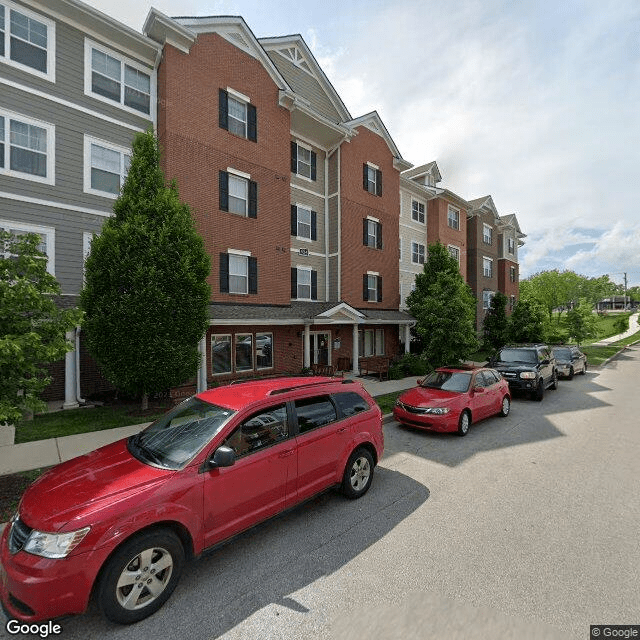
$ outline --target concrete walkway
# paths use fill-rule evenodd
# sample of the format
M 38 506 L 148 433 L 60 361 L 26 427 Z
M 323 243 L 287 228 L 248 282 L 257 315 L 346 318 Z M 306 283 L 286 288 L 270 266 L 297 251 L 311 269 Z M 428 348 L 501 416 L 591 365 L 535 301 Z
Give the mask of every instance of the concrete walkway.
M 640 330 L 639 313 L 635 313 L 629 317 L 629 329 L 625 332 L 621 334 L 604 339 L 598 342 L 589 346 L 607 346 L 612 343 L 623 339 L 628 337 L 632 335 Z
M 19 444 L 0 446 L 0 476 L 54 465 L 87 453 L 100 447 L 137 433 L 150 423 L 135 425 L 111 429 Z M 382 395 L 410 388 L 416 385 L 417 376 L 412 376 L 401 380 L 379 381 L 368 378 L 357 378 L 372 396 Z

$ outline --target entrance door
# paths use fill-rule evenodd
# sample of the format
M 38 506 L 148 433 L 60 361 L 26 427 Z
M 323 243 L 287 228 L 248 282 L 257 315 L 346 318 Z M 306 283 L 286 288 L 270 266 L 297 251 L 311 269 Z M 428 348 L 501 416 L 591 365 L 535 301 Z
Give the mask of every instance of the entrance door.
M 311 342 L 311 364 L 330 365 L 330 334 L 326 332 L 313 332 L 310 334 Z

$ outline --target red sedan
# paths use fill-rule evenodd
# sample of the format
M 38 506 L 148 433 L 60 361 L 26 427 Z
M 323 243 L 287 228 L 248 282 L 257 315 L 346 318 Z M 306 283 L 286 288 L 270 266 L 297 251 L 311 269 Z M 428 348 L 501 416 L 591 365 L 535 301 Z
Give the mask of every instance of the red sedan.
M 472 423 L 497 414 L 507 416 L 510 410 L 511 399 L 508 384 L 497 371 L 487 368 L 464 369 L 464 368 L 439 368 L 418 382 L 418 386 L 405 392 L 399 396 L 393 411 L 394 419 L 402 424 L 413 427 L 443 432 L 456 432 L 461 436 L 466 436 Z

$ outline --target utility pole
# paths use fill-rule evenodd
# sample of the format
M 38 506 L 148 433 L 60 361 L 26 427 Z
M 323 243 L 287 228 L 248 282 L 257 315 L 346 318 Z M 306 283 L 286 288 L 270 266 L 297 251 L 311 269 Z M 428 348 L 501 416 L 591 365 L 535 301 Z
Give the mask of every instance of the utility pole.
M 627 274 L 628 273 L 624 272 L 624 307 L 625 311 L 627 307 Z

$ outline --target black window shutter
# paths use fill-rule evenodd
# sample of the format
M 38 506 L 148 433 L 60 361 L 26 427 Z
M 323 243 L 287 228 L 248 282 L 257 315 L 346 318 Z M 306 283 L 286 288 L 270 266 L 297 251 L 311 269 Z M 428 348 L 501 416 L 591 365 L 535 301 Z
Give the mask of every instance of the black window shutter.
M 380 170 L 376 170 L 376 195 L 378 196 L 382 196 L 383 191 L 382 190 L 382 173 Z
M 365 191 L 368 191 L 368 166 L 365 162 L 363 165 L 363 187 Z
M 315 211 L 311 211 L 311 240 L 317 240 L 317 214 Z
M 316 153 L 312 151 L 311 152 L 311 180 L 316 181 L 316 166 L 317 162 L 316 157 Z
M 252 141 L 257 142 L 257 111 L 255 106 L 251 104 L 247 104 L 247 138 Z
M 229 211 L 229 192 L 228 181 L 229 177 L 227 172 L 221 171 L 219 173 L 219 208 L 224 211 Z
M 220 253 L 220 271 L 219 275 L 220 291 L 222 293 L 229 293 L 229 255 L 226 253 Z
M 297 145 L 296 143 L 292 141 L 291 144 L 291 169 L 292 173 L 297 173 Z
M 377 227 L 377 236 L 376 241 L 377 245 L 377 249 L 382 249 L 383 247 L 382 230 L 382 224 L 380 223 L 376 223 Z
M 365 217 L 365 219 L 363 219 L 363 244 L 368 247 L 368 221 Z
M 382 302 L 382 278 L 381 276 L 377 276 L 377 300 L 378 302 Z
M 311 272 L 311 299 L 313 300 L 317 300 L 317 273 L 314 269 Z
M 258 283 L 257 262 L 257 258 L 249 256 L 248 261 L 249 272 L 248 287 L 249 289 L 248 294 L 258 294 Z
M 364 301 L 368 301 L 368 275 L 364 273 L 363 278 L 363 299 Z
M 291 205 L 291 235 L 296 236 L 297 236 L 297 206 L 295 205 Z
M 223 89 L 219 89 L 219 127 L 228 130 L 228 95 L 227 91 Z
M 296 300 L 297 296 L 297 268 L 293 267 L 291 267 L 291 298 Z
M 257 218 L 257 183 L 254 181 L 249 181 L 249 192 L 248 215 L 249 218 Z

